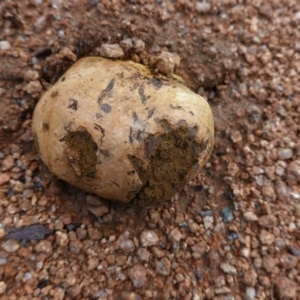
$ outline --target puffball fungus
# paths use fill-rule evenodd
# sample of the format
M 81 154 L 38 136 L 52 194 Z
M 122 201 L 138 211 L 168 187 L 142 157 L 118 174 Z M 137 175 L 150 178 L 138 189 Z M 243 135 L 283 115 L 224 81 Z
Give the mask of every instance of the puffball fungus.
M 32 122 L 32 129 L 39 154 L 46 165 L 56 176 L 77 187 L 105 198 L 127 203 L 133 200 L 140 204 L 163 201 L 173 196 L 178 188 L 193 178 L 208 159 L 213 149 L 214 137 L 214 127 L 211 109 L 205 99 L 189 90 L 185 85 L 174 79 L 166 77 L 158 78 L 145 66 L 129 61 L 113 61 L 97 57 L 86 57 L 78 61 L 42 96 L 35 109 Z

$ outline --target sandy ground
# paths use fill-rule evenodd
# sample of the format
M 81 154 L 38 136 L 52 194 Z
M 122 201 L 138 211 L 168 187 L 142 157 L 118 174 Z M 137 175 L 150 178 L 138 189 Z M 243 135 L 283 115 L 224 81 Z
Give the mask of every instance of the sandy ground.
M 252 1 L 230 0 L 201 2 L 180 0 L 102 0 L 37 0 L 15 1 L 0 1 L 0 283 L 0 299 L 206 299 L 300 299 L 300 95 L 300 3 L 295 0 Z M 213 155 L 199 175 L 167 202 L 138 208 L 133 205 L 123 205 L 104 200 L 70 186 L 52 175 L 41 161 L 34 146 L 31 128 L 31 119 L 34 108 L 41 95 L 51 86 L 75 60 L 88 55 L 100 55 L 102 45 L 117 44 L 124 50 L 123 60 L 129 59 L 149 65 L 152 57 L 158 56 L 164 51 L 178 54 L 181 60 L 175 72 L 182 76 L 190 88 L 206 98 L 210 104 L 214 114 L 216 137 Z

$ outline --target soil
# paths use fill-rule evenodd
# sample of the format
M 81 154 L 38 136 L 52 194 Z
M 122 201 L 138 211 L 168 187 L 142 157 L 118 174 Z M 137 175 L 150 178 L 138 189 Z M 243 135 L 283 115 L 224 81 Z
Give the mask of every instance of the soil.
M 300 99 L 299 95 L 300 67 L 300 4 L 295 0 L 240 1 L 234 0 L 200 2 L 180 0 L 117 0 L 113 1 L 81 0 L 38 0 L 16 1 L 2 0 L 0 4 L 0 292 L 1 299 L 272 299 L 299 299 L 300 287 Z M 174 64 L 175 72 L 183 78 L 187 86 L 207 99 L 213 111 L 215 123 L 215 142 L 213 154 L 199 174 L 168 201 L 142 208 L 108 201 L 79 190 L 56 178 L 42 163 L 35 147 L 31 130 L 32 113 L 38 100 L 78 58 L 90 55 L 99 56 L 105 44 L 118 44 L 122 49 L 122 59 L 130 60 L 163 69 L 152 62 L 164 52 L 175 53 L 180 57 L 180 64 Z

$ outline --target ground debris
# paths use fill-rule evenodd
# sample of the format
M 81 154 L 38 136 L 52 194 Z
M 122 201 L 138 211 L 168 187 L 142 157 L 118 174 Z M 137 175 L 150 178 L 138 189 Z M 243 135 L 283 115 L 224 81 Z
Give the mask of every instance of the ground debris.
M 16 239 L 20 240 L 24 239 L 33 240 L 40 240 L 44 239 L 46 235 L 53 233 L 53 230 L 48 229 L 48 228 L 43 225 L 37 224 L 39 225 L 32 225 L 19 228 L 11 228 L 8 230 L 8 234 L 6 235 L 6 239 Z

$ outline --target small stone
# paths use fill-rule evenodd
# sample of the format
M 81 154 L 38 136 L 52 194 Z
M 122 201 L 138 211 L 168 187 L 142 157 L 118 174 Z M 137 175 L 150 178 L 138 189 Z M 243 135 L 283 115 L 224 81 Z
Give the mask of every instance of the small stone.
M 79 254 L 83 246 L 83 244 L 78 240 L 74 240 L 76 241 L 71 241 L 69 244 L 69 251 L 72 253 Z
M 87 208 L 88 212 L 89 211 L 97 217 L 101 217 L 105 214 L 109 212 L 109 210 L 108 206 L 104 205 L 100 206 L 92 206 L 88 205 Z
M 135 288 L 139 288 L 143 286 L 146 282 L 146 270 L 144 266 L 140 265 L 136 265 L 130 269 L 129 270 L 127 274 L 128 276 L 131 280 Z
M 77 56 L 68 48 L 66 47 L 62 49 L 59 53 L 59 56 L 62 60 L 62 58 L 66 58 L 72 61 L 76 61 L 77 60 Z
M 56 231 L 55 233 L 56 237 L 56 241 L 55 239 L 57 245 L 64 247 L 68 245 L 69 241 L 68 234 L 64 232 L 58 231 Z
M 140 242 L 143 247 L 146 247 L 156 245 L 158 243 L 159 239 L 158 235 L 153 231 L 151 230 L 147 230 L 143 231 L 140 237 Z
M 188 226 L 189 226 L 189 230 L 193 233 L 195 233 L 199 231 L 200 230 L 200 226 L 195 222 L 190 222 Z
M 280 256 L 280 262 L 281 266 L 285 269 L 291 269 L 296 267 L 298 263 L 298 258 L 290 254 L 287 254 L 285 253 Z
M 29 81 L 34 81 L 38 79 L 39 77 L 39 73 L 37 71 L 33 70 L 27 70 L 24 74 L 24 78 L 25 80 L 31 82 Z
M 40 93 L 42 91 L 42 87 L 41 83 L 37 80 L 33 81 L 32 81 L 28 83 L 25 87 L 25 91 L 29 94 Z
M 279 299 L 283 299 L 288 300 L 296 299 L 297 293 L 297 284 L 293 281 L 284 276 L 281 276 L 277 277 L 274 283 L 275 285 L 274 287 L 279 297 Z
M 260 242 L 265 245 L 269 245 L 273 244 L 273 243 L 275 239 L 274 235 L 268 232 L 267 230 L 263 229 L 260 231 L 259 238 Z
M 99 264 L 99 259 L 97 257 L 94 257 L 90 258 L 87 262 L 88 270 L 90 271 L 96 269 Z
M 87 234 L 87 230 L 84 228 L 78 228 L 76 231 L 77 238 L 80 240 L 84 239 L 85 237 L 86 239 Z
M 14 163 L 15 163 L 14 159 L 12 155 L 8 155 L 2 162 L 2 171 L 7 171 L 11 169 L 13 166 L 14 168 Z
M 68 293 L 71 297 L 73 299 L 77 297 L 81 292 L 81 285 L 77 284 L 68 289 Z
M 242 136 L 240 132 L 240 131 L 237 130 L 233 132 L 231 136 L 231 141 L 232 139 L 233 143 L 236 143 L 242 141 Z
M 156 266 L 156 271 L 160 274 L 164 276 L 166 276 L 170 274 L 171 263 L 167 257 L 165 257 L 161 259 L 157 261 L 156 260 L 155 268 Z
M 198 243 L 192 247 L 192 254 L 193 258 L 198 259 L 202 258 L 202 257 L 206 251 L 206 248 L 207 246 L 205 242 L 200 242 Z
M 103 233 L 97 229 L 92 227 L 89 227 L 88 229 L 88 233 L 89 237 L 93 240 L 99 240 L 103 237 Z
M 137 255 L 141 261 L 143 261 L 148 262 L 150 258 L 150 254 L 151 255 L 149 251 L 147 249 L 143 248 L 139 248 L 137 251 Z
M 10 175 L 7 173 L 4 173 L 0 174 L 0 186 L 5 184 L 9 182 L 10 178 Z
M 120 42 L 120 46 L 122 47 L 125 52 L 127 52 L 132 49 L 133 45 L 132 40 L 133 39 L 127 38 L 125 39 L 124 39 Z
M 142 52 L 145 48 L 145 44 L 143 40 L 139 39 L 133 39 L 133 44 L 134 50 L 138 53 Z
M 213 216 L 207 216 L 203 218 L 203 219 L 204 226 L 207 230 L 212 224 L 213 226 L 214 220 Z
M 279 159 L 284 160 L 292 158 L 293 154 L 293 151 L 291 149 L 287 148 L 283 149 L 279 149 L 278 151 L 278 155 Z
M 118 45 L 120 44 L 102 44 L 99 51 L 101 56 L 103 57 L 110 58 L 120 58 L 124 56 L 124 52 L 122 48 Z
M 180 233 L 179 229 L 176 228 L 171 231 L 169 236 L 170 240 L 178 242 L 180 242 L 180 241 L 182 237 L 181 231 Z
M 246 271 L 245 272 L 243 278 L 243 283 L 248 286 L 254 287 L 256 283 L 257 279 L 257 274 L 254 269 L 250 269 Z
M 35 245 L 34 250 L 38 253 L 42 253 L 48 256 L 52 254 L 53 252 L 52 245 L 50 241 L 46 240 L 43 240 L 41 241 Z
M 237 271 L 236 268 L 228 263 L 222 263 L 220 267 L 224 273 L 226 273 L 232 275 L 237 275 Z
M 208 13 L 211 9 L 211 4 L 207 2 L 197 2 L 196 5 L 196 11 L 200 13 Z
M 252 287 L 247 287 L 246 290 L 245 295 L 245 299 L 248 300 L 254 300 L 256 295 L 256 290 Z
M 6 251 L 10 253 L 12 253 L 18 251 L 20 247 L 20 245 L 19 241 L 15 240 L 9 240 L 5 241 L 1 243 L 1 247 Z
M 0 50 L 5 51 L 9 50 L 10 48 L 11 47 L 9 42 L 4 40 L 2 41 L 0 41 Z
M 134 292 L 129 292 L 125 291 L 123 292 L 122 292 L 118 299 L 121 300 L 142 300 L 142 297 L 138 294 Z
M 152 250 L 153 253 L 155 257 L 160 258 L 164 257 L 165 255 L 165 251 L 162 250 L 157 247 L 153 247 Z
M 4 294 L 6 291 L 7 286 L 5 282 L 4 281 L 0 281 L 0 295 Z
M 232 292 L 231 291 L 228 287 L 223 286 L 225 287 L 216 288 L 215 290 L 215 294 L 218 295 L 228 294 Z
M 272 215 L 264 215 L 259 218 L 258 223 L 261 227 L 268 228 L 272 228 L 276 225 L 277 221 L 277 220 L 276 216 Z
M 158 71 L 165 75 L 169 75 L 173 73 L 176 65 L 176 61 L 174 56 L 172 53 L 165 51 L 163 51 L 156 59 L 155 57 L 155 62 L 154 64 Z
M 225 278 L 223 275 L 219 275 L 214 278 L 214 282 L 216 286 L 216 287 L 220 287 L 225 286 L 226 283 Z
M 233 221 L 234 219 L 234 217 L 232 209 L 229 207 L 224 207 L 221 212 L 221 216 L 224 223 Z
M 287 168 L 287 176 L 289 180 L 294 180 L 299 183 L 300 183 L 300 160 L 295 160 L 290 163 Z
M 255 213 L 248 211 L 250 212 L 245 212 L 244 215 L 245 220 L 247 221 L 251 221 L 251 222 L 259 220 L 258 219 L 258 218 Z
M 58 300 L 63 300 L 65 296 L 65 291 L 61 288 L 60 287 L 56 287 L 55 289 L 54 287 L 53 294 L 53 299 Z
M 133 241 L 131 240 L 124 240 L 126 241 L 122 241 L 120 244 L 120 249 L 124 251 L 125 252 L 129 252 L 127 253 L 134 251 L 135 247 L 135 245 Z
M 263 257 L 262 266 L 267 272 L 271 273 L 275 271 L 276 266 L 276 262 L 272 256 L 271 255 L 267 255 Z

